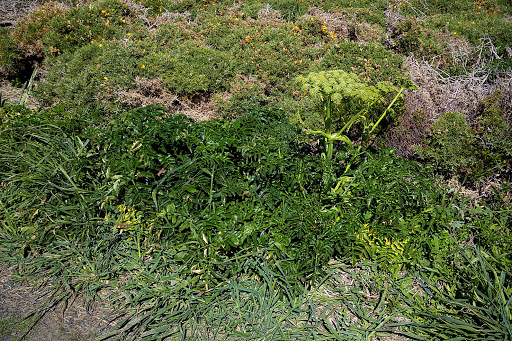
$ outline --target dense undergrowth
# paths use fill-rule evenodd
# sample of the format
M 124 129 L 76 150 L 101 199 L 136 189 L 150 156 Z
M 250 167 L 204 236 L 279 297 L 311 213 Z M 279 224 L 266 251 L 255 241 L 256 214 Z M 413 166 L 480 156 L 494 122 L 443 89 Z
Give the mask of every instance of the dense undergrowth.
M 503 86 L 511 66 L 505 50 L 510 41 L 509 4 L 503 1 L 447 2 L 285 2 L 163 1 L 102 1 L 66 3 L 47 2 L 13 30 L 0 31 L 0 63 L 2 75 L 17 85 L 27 81 L 19 102 L 0 100 L 0 258 L 5 265 L 15 265 L 20 278 L 51 285 L 53 304 L 84 293 L 89 300 L 107 300 L 118 310 L 118 325 L 107 338 L 155 340 L 165 339 L 374 340 L 394 334 L 413 339 L 511 340 L 512 328 L 510 165 L 511 154 L 510 89 Z M 419 78 L 404 69 L 404 58 L 433 58 L 444 78 Z M 445 100 L 441 91 L 426 101 L 420 96 L 437 89 L 454 91 L 466 105 L 430 108 L 426 103 Z M 214 107 L 216 119 L 198 122 L 182 114 Z M 480 201 L 464 195 L 465 186 L 491 188 Z M 37 96 L 41 108 L 27 108 L 28 94 Z M 29 80 L 33 66 L 41 64 L 43 77 Z M 482 93 L 474 98 L 460 94 L 471 86 Z M 487 41 L 474 33 L 486 26 Z M 464 61 L 454 46 L 467 48 Z
M 311 147 L 310 138 L 275 112 L 250 112 L 234 121 L 219 120 L 197 123 L 182 115 L 166 116 L 162 107 L 146 107 L 127 112 L 119 117 L 84 128 L 78 126 L 69 118 L 53 118 L 60 125 L 13 119 L 2 132 L 2 259 L 16 263 L 25 273 L 51 281 L 59 290 L 57 300 L 85 291 L 94 299 L 104 289 L 111 291 L 127 317 L 120 323 L 118 332 L 141 332 L 135 337 L 200 333 L 202 338 L 224 335 L 275 339 L 306 338 L 322 335 L 339 336 L 346 332 L 343 326 L 325 326 L 327 316 L 311 317 L 319 307 L 305 306 L 310 290 L 323 280 L 331 280 L 329 261 L 333 259 L 349 259 L 356 263 L 374 260 L 378 272 L 395 274 L 397 270 L 418 271 L 447 284 L 445 296 L 472 295 L 466 288 L 452 287 L 450 280 L 464 270 L 471 274 L 461 285 L 480 290 L 480 277 L 454 263 L 459 244 L 472 241 L 485 251 L 493 270 L 488 284 L 499 286 L 502 296 L 492 297 L 503 305 L 505 317 L 510 302 L 501 301 L 509 294 L 510 211 L 484 206 L 471 207 L 463 200 L 454 199 L 432 180 L 434 175 L 421 164 L 400 159 L 391 151 L 359 154 L 348 173 L 343 162 L 350 158 L 350 150 L 336 152 L 330 171 L 352 179 L 341 191 L 324 193 L 325 158 Z M 328 303 L 340 305 L 334 315 L 353 309 L 342 302 L 348 298 L 341 294 Z M 411 303 L 411 308 L 399 310 L 406 316 L 427 313 Z M 354 329 L 352 338 L 379 326 L 370 325 Z M 285 310 L 302 325 L 296 326 L 281 315 Z M 393 279 L 384 280 L 376 290 L 383 290 Z M 244 309 L 251 310 L 246 321 Z

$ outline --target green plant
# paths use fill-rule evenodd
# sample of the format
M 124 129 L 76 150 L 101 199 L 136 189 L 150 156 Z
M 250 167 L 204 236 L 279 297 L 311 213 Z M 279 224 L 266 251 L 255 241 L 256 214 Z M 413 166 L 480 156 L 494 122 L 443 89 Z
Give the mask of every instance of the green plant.
M 219 92 L 227 90 L 230 81 L 233 77 L 234 73 L 234 64 L 232 58 L 226 53 L 208 48 L 191 40 L 182 43 L 164 52 L 149 53 L 140 60 L 140 66 L 145 65 L 143 70 L 138 72 L 146 77 L 161 76 L 166 87 L 172 92 L 189 97 L 215 92 Z M 160 50 L 159 47 L 154 50 Z
M 368 113 L 377 102 L 382 99 L 382 95 L 397 90 L 389 83 L 380 83 L 375 87 L 360 81 L 357 75 L 340 70 L 336 70 L 308 74 L 306 77 L 300 76 L 296 79 L 302 86 L 302 90 L 310 96 L 317 104 L 324 126 L 320 128 L 313 127 L 308 133 L 322 136 L 324 138 L 325 156 L 328 161 L 332 160 L 334 141 L 340 141 L 352 146 L 352 141 L 344 134 L 357 122 L 366 120 L 364 114 Z M 379 118 L 374 122 L 366 122 L 365 126 L 368 130 L 364 134 L 371 135 L 399 97 L 403 90 L 402 88 Z M 337 127 L 342 127 L 339 131 Z
M 142 54 L 137 47 L 129 49 L 112 42 L 104 42 L 102 43 L 93 43 L 77 49 L 72 53 L 68 53 L 54 58 L 48 78 L 35 89 L 34 94 L 41 103 L 48 105 L 63 101 L 69 106 L 68 110 L 76 113 L 81 112 L 87 112 L 94 113 L 98 111 L 104 111 L 108 114 L 121 111 L 123 107 L 122 103 L 115 103 L 115 91 L 133 86 L 134 79 L 142 64 L 136 62 Z
M 67 10 L 62 4 L 56 1 L 44 1 L 36 10 L 32 12 L 21 22 L 16 27 L 12 33 L 13 37 L 25 48 L 30 47 L 30 49 L 35 50 L 39 53 L 41 52 L 41 39 L 51 31 L 51 22 L 53 18 L 64 15 Z
M 500 169 L 510 169 L 511 166 L 510 161 L 512 158 L 512 122 L 511 124 L 506 90 L 502 90 L 494 93 L 483 101 L 482 106 L 482 114 L 478 118 L 474 129 L 477 136 L 481 143 L 476 147 L 478 155 L 485 168 L 484 175 Z
M 319 71 L 333 69 L 341 69 L 347 72 L 353 72 L 364 82 L 374 85 L 379 82 L 389 81 L 396 84 L 400 84 L 407 80 L 402 69 L 403 57 L 399 55 L 394 54 L 390 51 L 386 50 L 382 44 L 371 42 L 363 46 L 355 42 L 345 41 L 336 41 L 334 44 L 330 45 L 321 61 L 314 66 L 313 71 Z
M 512 286 L 510 282 L 510 272 L 506 269 L 502 269 L 499 263 L 480 248 L 472 248 L 464 249 L 460 248 L 456 254 L 459 267 L 455 274 L 455 278 L 450 278 L 440 286 L 436 283 L 428 279 L 428 273 L 420 275 L 422 285 L 431 302 L 437 305 L 437 309 L 433 310 L 425 306 L 420 310 L 415 312 L 416 321 L 409 325 L 411 329 L 425 335 L 430 339 L 437 340 L 450 338 L 455 339 L 488 340 L 512 340 Z
M 468 212 L 459 201 L 449 200 L 432 182 L 433 175 L 420 164 L 399 158 L 391 151 L 361 154 L 348 171 L 336 162 L 346 161 L 344 152 L 333 153 L 333 171 L 350 178 L 339 192 L 327 194 L 319 190 L 325 160 L 313 150 L 308 136 L 297 126 L 289 125 L 282 112 L 258 110 L 231 120 L 219 119 L 207 122 L 195 122 L 182 115 L 167 115 L 163 107 L 153 106 L 131 110 L 79 129 L 70 122 L 74 116 L 59 107 L 39 113 L 15 115 L 10 103 L 6 104 L 13 116 L 0 134 L 3 143 L 0 147 L 0 258 L 16 263 L 20 273 L 38 281 L 49 280 L 56 286 L 50 290 L 54 301 L 67 301 L 76 293 L 85 293 L 92 299 L 99 299 L 101 290 L 111 291 L 113 301 L 125 315 L 111 335 L 123 340 L 129 336 L 140 340 L 208 334 L 228 339 L 259 338 L 370 337 L 406 326 L 393 320 L 405 312 L 388 287 L 369 288 L 363 283 L 353 290 L 328 300 L 314 296 L 324 291 L 307 292 L 336 275 L 329 267 L 334 259 L 358 262 L 377 261 L 371 268 L 391 272 L 407 267 L 422 266 L 436 269 L 436 275 L 449 278 L 455 243 L 467 240 L 467 233 L 481 231 L 479 238 L 497 246 L 492 253 L 498 255 L 507 250 L 505 232 L 498 238 L 493 231 L 509 224 L 507 213 Z M 366 288 L 379 297 L 378 301 L 361 297 Z M 459 238 L 454 242 L 450 236 L 456 228 Z M 44 118 L 43 125 L 36 125 L 39 114 Z
M 267 106 L 269 104 L 270 98 L 265 93 L 265 84 L 252 77 L 248 78 L 242 75 L 236 75 L 229 87 L 231 96 L 226 99 L 221 97 L 220 101 L 219 110 L 226 118 L 234 118 L 244 114 L 247 111 L 256 111 Z
M 35 68 L 33 71 L 31 76 L 29 80 L 22 86 L 20 97 L 17 103 L 23 106 L 26 105 L 28 99 L 32 92 L 35 77 L 36 77 L 39 68 Z
M 12 339 L 15 335 L 19 335 L 24 333 L 29 327 L 26 321 L 20 321 L 19 317 L 12 316 L 8 316 L 4 315 L 0 321 L 0 337 L 3 339 Z
M 262 24 L 254 25 L 247 23 L 236 24 L 242 20 L 237 17 L 220 22 L 216 17 L 205 29 L 207 34 L 205 43 L 229 54 L 238 73 L 248 77 L 257 76 L 259 80 L 271 85 L 271 91 L 275 94 L 280 92 L 291 93 L 287 81 L 295 74 L 307 69 L 311 65 L 311 61 L 321 53 L 321 49 L 312 43 L 308 37 L 295 34 L 294 25 L 284 23 L 278 27 L 268 27 Z
M 17 46 L 16 41 L 11 35 L 9 30 L 5 28 L 0 28 L 0 71 L 8 75 L 15 72 L 16 63 L 21 59 L 19 51 L 19 47 Z
M 441 171 L 452 176 L 467 177 L 473 181 L 477 181 L 484 177 L 501 170 L 508 169 L 510 156 L 509 126 L 508 119 L 502 107 L 501 93 L 497 92 L 483 102 L 481 114 L 472 127 L 468 124 L 465 116 L 458 113 L 446 113 L 436 122 L 431 126 L 431 134 L 428 139 L 425 147 L 416 149 L 419 154 L 427 160 L 431 160 Z
M 444 50 L 442 45 L 433 31 L 426 28 L 423 22 L 412 19 L 405 20 L 399 23 L 395 29 L 394 34 L 389 38 L 396 40 L 395 46 L 391 46 L 401 52 L 399 53 L 406 54 L 413 53 L 417 56 L 428 57 L 434 57 L 442 54 Z
M 47 53 L 51 55 L 66 52 L 70 52 L 82 46 L 89 44 L 94 41 L 100 42 L 114 38 L 122 39 L 126 32 L 127 23 L 132 23 L 131 29 L 136 30 L 138 22 L 134 17 L 132 19 L 130 9 L 122 1 L 114 0 L 101 0 L 93 3 L 87 6 L 74 7 L 51 18 L 49 22 L 50 27 L 41 40 L 47 49 Z
M 442 115 L 442 117 L 431 126 L 431 135 L 428 141 L 428 146 L 424 150 L 419 150 L 420 154 L 432 159 L 438 167 L 453 174 L 458 171 L 462 174 L 466 173 L 470 173 L 472 168 L 476 165 L 477 161 L 471 147 L 475 142 L 475 138 L 463 114 L 449 112 Z
M 462 212 L 458 209 L 458 205 L 446 199 L 442 188 L 432 185 L 433 175 L 429 169 L 416 162 L 411 162 L 400 158 L 392 151 L 382 151 L 378 153 L 365 153 L 354 167 L 343 175 L 349 180 L 341 184 L 338 190 L 325 197 L 323 209 L 331 212 L 338 241 L 342 246 L 340 250 L 342 254 L 351 259 L 354 263 L 367 259 L 375 261 L 385 269 L 395 270 L 415 264 L 436 268 L 443 272 L 451 257 L 455 244 L 450 237 L 451 230 L 447 228 L 454 221 L 460 221 Z M 469 224 L 459 227 L 457 241 L 465 242 L 471 229 Z

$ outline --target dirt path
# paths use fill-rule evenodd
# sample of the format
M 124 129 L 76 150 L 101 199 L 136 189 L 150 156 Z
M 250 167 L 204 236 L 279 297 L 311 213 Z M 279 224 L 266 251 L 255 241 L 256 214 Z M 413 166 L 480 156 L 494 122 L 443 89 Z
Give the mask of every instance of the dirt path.
M 42 308 L 47 296 L 42 296 L 42 290 L 35 290 L 30 286 L 17 283 L 12 279 L 10 270 L 2 270 L 0 274 L 0 341 L 16 341 L 26 334 L 23 340 L 32 341 L 90 341 L 107 332 L 112 326 L 103 318 L 108 314 L 108 310 L 98 304 L 94 307 L 90 315 L 86 310 L 84 301 L 77 299 L 67 307 L 61 305 L 51 309 L 31 328 L 35 321 L 34 317 L 26 319 Z

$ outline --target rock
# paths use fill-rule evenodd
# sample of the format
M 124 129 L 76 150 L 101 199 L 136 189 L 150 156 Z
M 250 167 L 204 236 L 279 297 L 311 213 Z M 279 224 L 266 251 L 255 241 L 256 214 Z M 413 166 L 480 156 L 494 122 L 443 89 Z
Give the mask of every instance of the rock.
M 15 23 L 12 21 L 0 21 L 0 27 L 11 27 L 15 26 Z
M 512 47 L 511 49 L 508 45 L 505 49 L 506 52 L 508 57 L 512 57 Z

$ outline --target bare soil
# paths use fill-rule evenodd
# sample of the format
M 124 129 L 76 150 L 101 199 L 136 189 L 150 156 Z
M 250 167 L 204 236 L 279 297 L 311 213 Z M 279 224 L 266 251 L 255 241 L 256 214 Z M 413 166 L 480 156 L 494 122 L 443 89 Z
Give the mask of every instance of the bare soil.
M 61 305 L 47 309 L 45 303 L 48 297 L 43 288 L 35 288 L 30 285 L 16 281 L 13 277 L 11 269 L 0 270 L 0 341 L 14 341 L 18 340 L 35 341 L 87 341 L 92 340 L 106 333 L 113 327 L 105 317 L 109 314 L 109 310 L 99 304 L 95 304 L 90 312 L 86 312 L 84 300 L 77 299 L 65 306 Z

